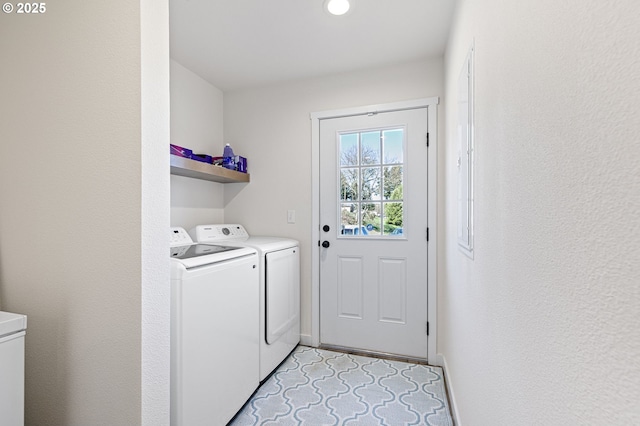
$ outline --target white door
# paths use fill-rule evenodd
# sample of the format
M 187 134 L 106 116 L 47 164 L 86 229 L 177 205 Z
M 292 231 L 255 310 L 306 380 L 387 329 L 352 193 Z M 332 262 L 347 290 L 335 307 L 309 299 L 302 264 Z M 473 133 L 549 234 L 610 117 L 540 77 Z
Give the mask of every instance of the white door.
M 320 344 L 327 346 L 336 346 L 427 359 L 427 162 L 428 151 L 427 142 L 428 111 L 426 107 L 407 110 L 320 120 Z

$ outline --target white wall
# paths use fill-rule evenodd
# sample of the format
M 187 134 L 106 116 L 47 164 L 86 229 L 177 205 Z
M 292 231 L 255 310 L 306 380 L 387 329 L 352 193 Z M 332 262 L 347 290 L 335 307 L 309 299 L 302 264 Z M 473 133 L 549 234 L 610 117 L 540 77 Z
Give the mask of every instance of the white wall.
M 230 223 L 240 223 L 246 226 L 250 234 L 285 236 L 301 240 L 301 286 L 302 334 L 309 335 L 311 331 L 311 256 L 317 246 L 311 239 L 311 112 L 407 100 L 443 95 L 443 63 L 441 59 L 416 62 L 378 69 L 374 69 L 288 83 L 269 87 L 226 92 L 224 106 L 224 124 L 225 140 L 231 144 L 236 154 L 246 156 L 251 177 L 251 184 L 226 184 L 225 189 L 225 220 Z M 288 209 L 296 210 L 296 224 L 287 224 Z
M 144 75 L 151 80 L 142 89 L 141 37 L 155 39 L 154 46 L 166 56 L 168 40 L 156 39 L 167 33 L 166 2 L 144 3 L 117 0 L 109 3 L 89 2 L 59 2 L 48 5 L 46 13 L 35 16 L 0 14 L 0 94 L 0 200 L 0 290 L 2 309 L 29 315 L 26 342 L 26 425 L 141 425 L 144 411 L 161 413 L 146 419 L 147 424 L 165 424 L 162 415 L 168 387 L 161 354 L 143 366 L 142 335 L 151 336 L 169 328 L 162 306 L 149 316 L 148 286 L 155 276 L 146 267 L 159 266 L 161 271 L 168 271 L 166 253 L 160 258 L 151 246 L 166 240 L 158 231 L 160 225 L 165 231 L 169 215 L 167 170 L 144 170 L 149 160 L 169 159 L 151 143 L 149 128 L 142 124 L 142 106 L 147 107 L 151 91 L 159 105 L 144 112 L 145 120 L 156 121 L 166 129 L 168 64 Z M 167 276 L 156 284 L 161 297 L 155 302 L 163 304 L 169 280 Z M 150 376 L 156 376 L 156 394 L 143 402 Z M 162 66 L 162 53 L 145 57 L 145 65 Z M 148 179 L 155 180 L 156 195 L 149 194 Z M 161 349 L 165 339 L 157 344 L 147 341 L 149 348 Z M 159 219 L 149 221 L 149 210 Z
M 141 347 L 141 395 L 142 401 L 141 424 L 147 426 L 169 426 L 170 415 L 170 272 L 166 249 L 169 242 L 167 227 L 170 217 L 169 154 L 166 148 L 169 142 L 170 108 L 169 19 L 168 0 L 141 0 L 141 142 L 142 150 L 141 215 L 142 219 L 141 238 L 141 279 L 142 289 Z
M 171 143 L 190 149 L 195 153 L 200 153 L 216 156 L 222 155 L 224 145 L 223 138 L 223 93 L 197 75 L 174 60 L 171 60 L 171 75 L 170 79 L 171 95 Z M 223 185 L 218 183 L 171 175 L 171 226 L 181 226 L 188 230 L 196 225 L 208 223 L 220 223 L 224 221 L 224 200 Z
M 635 0 L 610 1 L 537 1 L 460 0 L 446 55 L 447 143 L 445 154 L 446 211 L 439 274 L 439 348 L 445 357 L 461 423 L 465 425 L 561 425 L 640 424 L 640 218 L 640 158 L 638 101 L 640 97 L 639 3 Z M 456 190 L 455 103 L 457 78 L 466 54 L 474 39 L 476 72 L 475 260 L 468 259 L 456 247 Z

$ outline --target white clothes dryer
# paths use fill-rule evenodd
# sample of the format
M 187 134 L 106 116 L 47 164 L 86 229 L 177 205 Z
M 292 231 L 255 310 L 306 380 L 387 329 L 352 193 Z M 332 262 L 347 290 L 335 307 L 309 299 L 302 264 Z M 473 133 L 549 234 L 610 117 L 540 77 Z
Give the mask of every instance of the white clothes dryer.
M 190 231 L 191 237 L 200 243 L 214 243 L 255 248 L 258 252 L 260 263 L 260 382 L 264 381 L 300 342 L 300 250 L 298 241 L 288 238 L 264 236 L 250 236 L 242 225 L 233 224 L 198 225 Z
M 171 396 L 171 426 L 225 425 L 230 421 L 259 386 L 259 288 L 259 260 L 255 248 L 201 244 L 195 244 L 183 228 L 171 228 Z

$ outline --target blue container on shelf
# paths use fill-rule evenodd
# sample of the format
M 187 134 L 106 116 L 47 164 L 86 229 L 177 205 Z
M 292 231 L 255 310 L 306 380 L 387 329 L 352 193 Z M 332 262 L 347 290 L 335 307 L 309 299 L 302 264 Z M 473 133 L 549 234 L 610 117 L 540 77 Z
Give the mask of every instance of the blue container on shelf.
M 235 170 L 236 168 L 235 161 L 235 157 L 232 149 L 229 144 L 226 144 L 223 151 L 223 167 L 227 168 L 228 169 Z

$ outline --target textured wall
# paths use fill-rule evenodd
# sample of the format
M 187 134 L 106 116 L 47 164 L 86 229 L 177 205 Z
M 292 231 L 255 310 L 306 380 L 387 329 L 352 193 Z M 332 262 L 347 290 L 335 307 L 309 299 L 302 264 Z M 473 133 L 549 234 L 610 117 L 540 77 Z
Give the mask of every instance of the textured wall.
M 636 110 L 640 94 L 639 4 L 636 0 L 606 1 L 534 1 L 460 0 L 446 55 L 447 145 L 445 151 L 445 227 L 439 276 L 439 349 L 445 356 L 461 425 L 509 425 L 640 424 L 640 234 L 640 117 Z M 475 39 L 475 114 L 475 260 L 465 257 L 456 247 L 456 181 L 455 110 L 456 82 L 466 53 Z
M 301 241 L 301 267 L 302 283 L 301 296 L 302 334 L 311 334 L 311 258 L 314 248 L 311 239 L 311 129 L 310 113 L 314 112 L 436 96 L 441 96 L 443 89 L 443 63 L 441 58 L 388 67 L 291 82 L 281 85 L 225 93 L 224 131 L 226 140 L 232 144 L 237 154 L 246 156 L 252 181 L 249 185 L 233 184 L 225 186 L 225 221 L 232 223 L 243 223 L 252 234 L 287 236 Z M 287 209 L 296 210 L 296 224 L 287 224 Z
M 141 423 L 141 322 L 142 318 L 141 281 L 141 178 L 141 22 L 140 2 L 117 1 L 113 2 L 48 2 L 46 14 L 34 15 L 0 14 L 0 145 L 0 291 L 4 309 L 29 315 L 26 343 L 26 425 L 136 425 Z
M 142 296 L 141 341 L 142 352 L 141 357 L 141 424 L 145 426 L 168 426 L 170 421 L 170 271 L 166 250 L 169 238 L 167 227 L 170 219 L 169 154 L 167 148 L 169 142 L 170 110 L 169 17 L 168 0 L 141 0 L 141 137 L 142 141 L 141 228 L 141 262 L 142 266 L 141 283 Z

